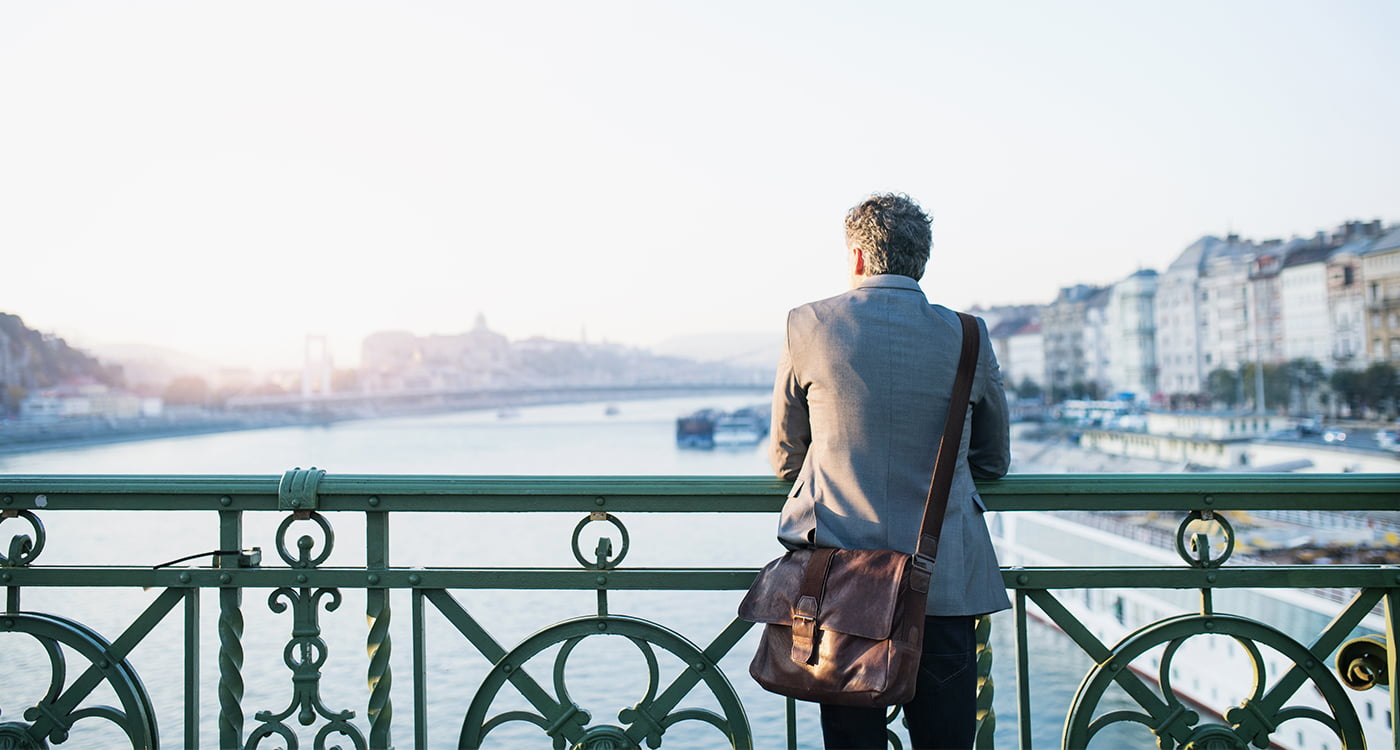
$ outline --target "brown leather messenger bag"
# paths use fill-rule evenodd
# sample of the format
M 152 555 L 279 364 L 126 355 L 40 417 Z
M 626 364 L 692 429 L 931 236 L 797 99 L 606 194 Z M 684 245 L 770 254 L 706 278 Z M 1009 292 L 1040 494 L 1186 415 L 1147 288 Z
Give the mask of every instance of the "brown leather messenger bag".
M 738 610 L 739 618 L 766 625 L 749 673 L 766 690 L 797 699 L 840 705 L 885 706 L 907 703 L 914 695 L 922 645 L 926 602 L 979 352 L 980 336 L 975 319 L 961 312 L 962 345 L 958 369 L 923 516 L 919 539 L 913 554 L 890 550 L 805 549 L 792 551 L 765 566 L 757 575 Z

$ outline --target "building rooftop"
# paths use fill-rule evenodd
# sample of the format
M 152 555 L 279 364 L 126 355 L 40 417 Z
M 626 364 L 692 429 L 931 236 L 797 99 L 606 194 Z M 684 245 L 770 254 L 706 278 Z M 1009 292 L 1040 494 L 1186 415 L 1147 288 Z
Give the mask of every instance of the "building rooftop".
M 1333 249 L 1329 255 L 1329 260 L 1345 255 L 1360 255 L 1366 253 L 1377 240 L 1375 237 L 1362 237 L 1347 242 Z
M 1365 253 L 1372 254 L 1400 249 L 1400 226 L 1392 227 L 1390 231 L 1378 239 Z
M 1323 244 L 1313 243 L 1307 243 L 1293 248 L 1284 259 L 1283 267 L 1287 268 L 1314 263 L 1322 263 L 1331 255 L 1332 249 Z

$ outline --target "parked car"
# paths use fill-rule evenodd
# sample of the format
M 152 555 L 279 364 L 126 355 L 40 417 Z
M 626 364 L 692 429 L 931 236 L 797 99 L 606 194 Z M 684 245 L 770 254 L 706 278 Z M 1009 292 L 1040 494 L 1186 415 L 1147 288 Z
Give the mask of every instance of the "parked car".
M 1322 420 L 1318 417 L 1299 420 L 1297 427 L 1298 434 L 1304 436 L 1321 434 L 1323 431 Z

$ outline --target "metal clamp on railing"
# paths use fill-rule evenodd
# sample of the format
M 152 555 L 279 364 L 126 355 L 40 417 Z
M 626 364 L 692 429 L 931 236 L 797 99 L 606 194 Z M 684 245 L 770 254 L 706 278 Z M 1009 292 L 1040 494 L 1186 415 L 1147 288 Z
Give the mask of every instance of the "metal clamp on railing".
M 298 467 L 284 473 L 278 488 L 279 510 L 294 512 L 300 514 L 308 514 L 318 508 L 317 488 L 321 479 L 327 472 L 313 467 L 304 470 Z

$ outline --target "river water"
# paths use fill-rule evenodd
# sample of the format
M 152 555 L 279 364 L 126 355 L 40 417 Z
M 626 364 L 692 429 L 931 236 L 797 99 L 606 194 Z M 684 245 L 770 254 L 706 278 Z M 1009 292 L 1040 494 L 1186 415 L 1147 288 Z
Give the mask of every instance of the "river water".
M 507 415 L 486 411 L 346 422 L 323 427 L 290 427 L 0 456 L 0 474 L 248 474 L 275 476 L 292 467 L 318 466 L 334 473 L 545 475 L 769 475 L 764 446 L 709 450 L 679 450 L 674 443 L 674 419 L 701 407 L 736 408 L 755 402 L 753 394 L 620 402 L 612 415 L 599 403 L 532 407 Z M 549 516 L 408 514 L 391 519 L 391 565 L 574 566 L 569 537 L 578 519 Z M 217 518 L 112 512 L 101 514 L 44 514 L 49 543 L 39 564 L 154 564 L 218 546 Z M 765 515 L 672 517 L 639 515 L 623 518 L 632 539 L 625 566 L 759 566 L 781 552 L 773 537 L 774 518 Z M 456 747 L 466 709 L 490 665 L 443 617 L 430 608 L 427 619 L 429 743 L 430 748 Z M 624 638 L 585 638 L 568 660 L 562 680 L 571 697 L 591 712 L 594 724 L 621 724 L 616 714 L 647 694 L 645 655 Z M 245 734 L 258 726 L 254 712 L 283 710 L 292 696 L 290 671 L 283 662 L 292 616 L 271 611 L 265 591 L 245 591 Z M 593 592 L 458 591 L 453 594 L 496 641 L 507 649 L 554 622 L 597 613 Z M 354 710 L 356 724 L 366 730 L 365 592 L 347 589 L 339 609 L 319 612 L 328 651 L 320 693 L 328 711 Z M 1057 747 L 1065 710 L 1090 662 L 1057 631 L 1031 624 L 1033 732 L 1035 747 Z M 704 647 L 728 624 L 742 592 L 612 592 L 608 610 L 654 621 Z M 136 649 L 130 659 L 152 696 L 165 748 L 183 745 L 181 626 L 177 610 Z M 24 591 L 23 609 L 69 615 L 113 639 L 157 596 L 157 591 L 54 589 Z M 48 659 L 33 641 L 11 633 L 0 637 L 0 722 L 18 719 L 47 686 Z M 745 672 L 756 631 L 749 634 L 720 665 L 747 709 L 757 749 L 785 747 L 783 701 L 756 688 Z M 413 747 L 411 614 L 407 595 L 397 591 L 392 598 L 394 745 Z M 992 618 L 998 748 L 1016 744 L 1014 652 L 1010 613 Z M 217 746 L 217 598 L 206 590 L 202 606 L 201 746 Z M 328 565 L 363 565 L 364 518 L 349 514 L 332 518 L 337 544 Z M 722 746 L 718 731 L 701 721 L 686 721 L 667 731 L 663 747 L 708 750 Z M 551 746 L 537 726 L 515 721 L 491 731 L 484 748 L 529 748 Z M 267 563 L 275 563 L 275 514 L 247 514 L 244 546 L 261 546 Z M 122 741 L 104 720 L 79 721 L 67 747 L 117 747 Z M 798 717 L 799 747 L 820 747 L 816 711 L 800 703 Z M 551 693 L 555 646 L 526 667 Z M 497 696 L 490 715 L 526 706 L 508 685 Z M 681 667 L 666 652 L 658 650 L 662 688 Z M 718 708 L 701 685 L 681 707 Z M 1019 471 L 1073 471 L 1080 467 L 1019 465 Z M 313 747 L 314 730 L 299 728 L 303 747 Z M 260 747 L 282 747 L 273 737 Z

